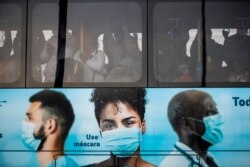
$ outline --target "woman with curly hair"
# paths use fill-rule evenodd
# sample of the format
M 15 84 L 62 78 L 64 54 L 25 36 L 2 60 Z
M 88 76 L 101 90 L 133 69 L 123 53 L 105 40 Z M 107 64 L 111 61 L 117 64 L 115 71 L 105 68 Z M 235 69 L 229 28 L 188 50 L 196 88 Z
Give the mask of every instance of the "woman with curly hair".
M 97 88 L 92 92 L 90 101 L 94 103 L 95 107 L 95 116 L 97 121 L 100 128 L 102 139 L 107 149 L 111 152 L 111 156 L 106 160 L 99 163 L 88 165 L 88 167 L 111 167 L 115 166 L 144 167 L 150 167 L 155 166 L 143 160 L 140 155 L 140 146 L 142 134 L 145 133 L 146 127 L 144 118 L 146 99 L 145 101 L 146 92 L 144 88 Z

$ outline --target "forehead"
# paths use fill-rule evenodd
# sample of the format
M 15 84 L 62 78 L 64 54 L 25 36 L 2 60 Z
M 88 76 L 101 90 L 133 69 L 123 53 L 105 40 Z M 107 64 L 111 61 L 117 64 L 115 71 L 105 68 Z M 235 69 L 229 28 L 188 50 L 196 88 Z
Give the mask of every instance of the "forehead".
M 201 106 L 200 105 L 214 104 L 214 102 L 212 98 L 209 94 L 202 92 L 194 92 L 196 93 L 191 93 L 189 96 L 190 100 L 191 98 L 192 100 L 194 104 L 195 105 Z
M 100 117 L 100 121 L 106 119 L 117 120 L 121 120 L 125 118 L 133 116 L 134 117 L 140 119 L 140 117 L 137 111 L 136 111 L 128 104 L 122 102 L 118 102 L 116 106 L 114 103 L 109 103 L 105 106 L 101 112 Z
M 33 102 L 31 103 L 30 103 L 27 113 L 32 115 L 35 116 L 42 116 L 42 112 L 37 112 L 39 111 L 41 106 L 41 102 Z
M 216 104 L 211 96 L 207 95 L 204 100 L 203 103 L 204 106 L 209 106 L 214 105 L 212 106 L 216 105 Z

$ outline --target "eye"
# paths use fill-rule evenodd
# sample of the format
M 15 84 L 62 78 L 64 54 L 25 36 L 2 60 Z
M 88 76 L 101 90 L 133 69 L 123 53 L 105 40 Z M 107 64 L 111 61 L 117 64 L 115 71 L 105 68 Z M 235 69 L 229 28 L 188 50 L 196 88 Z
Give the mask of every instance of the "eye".
M 111 130 L 115 128 L 114 124 L 109 122 L 105 123 L 103 125 L 103 130 Z
M 212 115 L 214 115 L 218 113 L 217 109 L 215 108 L 213 109 L 207 110 L 206 114 L 207 116 Z
M 26 116 L 27 120 L 30 121 L 32 120 L 31 116 Z
M 128 127 L 130 127 L 134 125 L 136 123 L 133 121 L 129 120 L 125 122 L 125 126 Z

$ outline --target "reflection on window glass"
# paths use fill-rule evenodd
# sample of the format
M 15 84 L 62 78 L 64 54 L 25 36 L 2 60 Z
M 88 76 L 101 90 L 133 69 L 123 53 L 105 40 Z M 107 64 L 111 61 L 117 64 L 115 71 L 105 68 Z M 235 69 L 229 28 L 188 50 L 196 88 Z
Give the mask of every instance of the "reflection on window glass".
M 21 67 L 21 13 L 21 9 L 19 6 L 12 4 L 1 4 L 0 2 L 0 83 L 11 83 L 15 82 L 19 79 L 20 75 Z
M 134 3 L 118 2 L 120 3 L 107 2 L 103 3 L 99 2 L 91 3 L 78 3 L 70 2 L 68 6 L 68 10 L 67 29 L 73 31 L 67 36 L 66 63 L 69 67 L 69 69 L 66 73 L 67 82 L 82 82 L 86 83 L 101 82 L 135 82 L 139 80 L 141 76 L 142 70 L 142 13 L 141 8 L 138 4 Z
M 198 37 L 199 41 L 201 34 L 197 32 L 197 29 L 200 29 L 201 25 L 200 19 L 201 15 L 201 2 L 189 2 L 164 2 L 158 3 L 154 6 L 153 13 L 153 63 L 154 75 L 156 79 L 160 82 L 200 82 L 202 72 L 201 67 L 201 50 L 198 44 L 195 42 Z M 193 48 L 196 44 L 196 49 Z
M 250 6 L 250 2 L 243 1 L 227 2 L 210 2 L 206 3 L 207 33 L 207 54 L 208 58 L 207 61 L 208 65 L 207 70 L 207 82 L 250 82 L 250 16 L 249 10 Z

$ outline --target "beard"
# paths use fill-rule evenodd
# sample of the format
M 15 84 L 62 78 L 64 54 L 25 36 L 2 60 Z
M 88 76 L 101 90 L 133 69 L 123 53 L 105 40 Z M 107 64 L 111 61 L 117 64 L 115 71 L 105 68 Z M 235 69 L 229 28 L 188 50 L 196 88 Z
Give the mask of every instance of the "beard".
M 40 127 L 36 133 L 34 133 L 34 138 L 37 139 L 43 139 L 45 136 L 45 131 L 44 133 L 45 126 L 44 122 Z
M 41 142 L 37 150 L 38 151 L 42 150 L 44 142 L 45 142 L 46 138 L 44 130 L 45 128 L 45 123 L 43 123 L 40 127 L 38 131 L 37 132 L 33 134 L 35 139 L 40 139 L 41 141 Z

